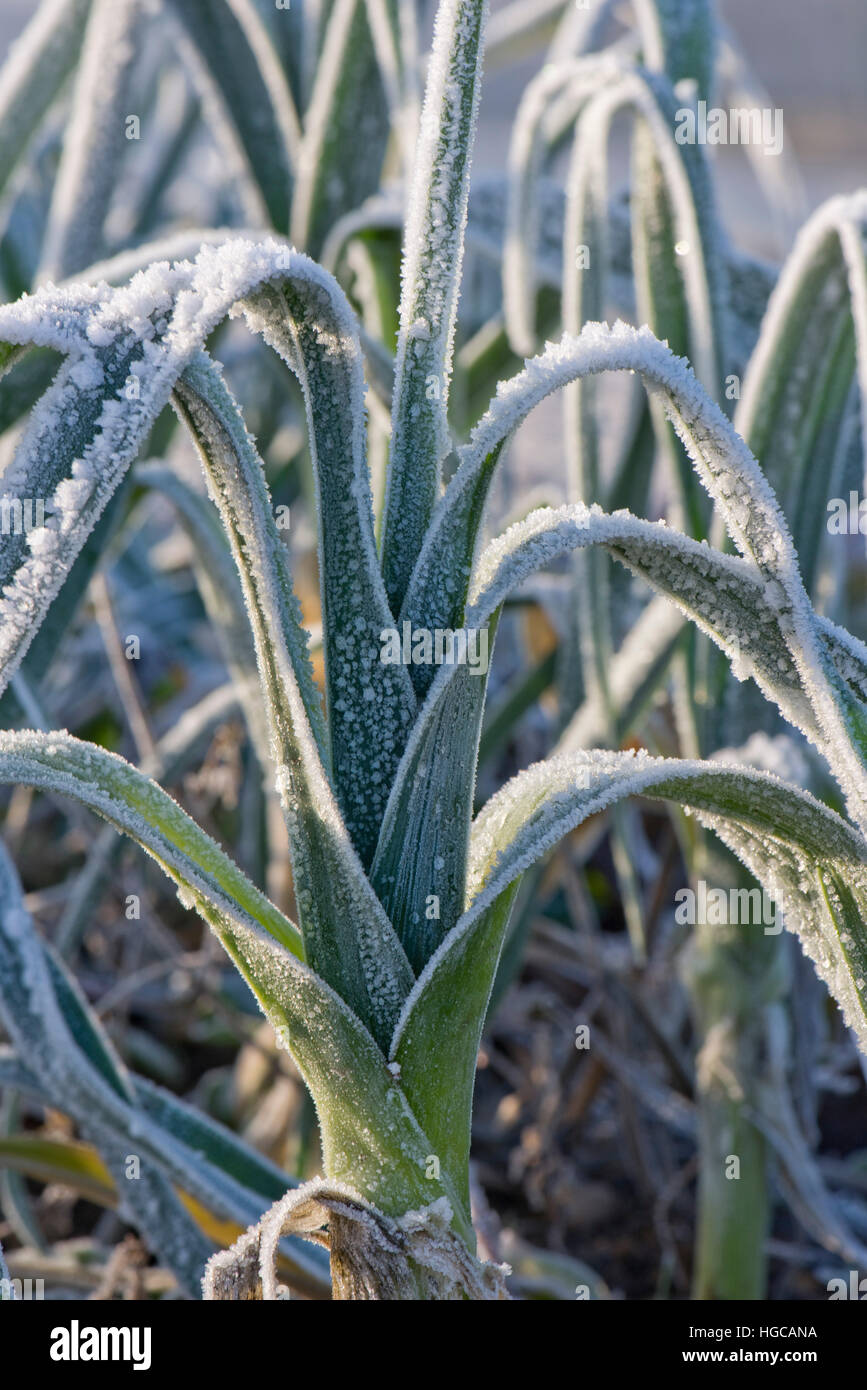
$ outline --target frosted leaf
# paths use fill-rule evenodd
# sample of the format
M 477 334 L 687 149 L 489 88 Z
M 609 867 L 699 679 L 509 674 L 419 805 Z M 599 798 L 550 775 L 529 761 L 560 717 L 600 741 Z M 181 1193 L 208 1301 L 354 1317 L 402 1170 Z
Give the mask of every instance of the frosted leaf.
M 470 1028 L 449 1030 L 448 1046 L 449 1095 L 438 1100 L 435 1115 L 427 1119 L 424 1105 L 433 1039 L 442 1039 L 445 1022 L 453 1017 L 454 999 L 472 997 L 471 1014 L 483 1018 L 520 875 L 577 825 L 631 795 L 659 796 L 677 801 L 717 832 L 782 906 L 787 925 L 797 933 L 867 1051 L 867 996 L 862 985 L 867 948 L 864 924 L 867 896 L 867 845 L 858 832 L 812 797 L 773 778 L 741 767 L 651 758 L 648 754 L 597 751 L 565 753 L 545 760 L 515 777 L 482 809 L 472 828 L 466 911 L 425 967 L 405 1005 L 392 1042 L 391 1054 L 401 1065 L 402 1083 L 412 1097 L 417 1085 L 423 1121 L 443 1126 L 436 1138 L 447 1150 L 456 1143 L 470 1110 L 478 1033 Z
M 403 168 L 407 179 L 411 171 L 418 137 L 418 126 L 420 117 L 418 16 L 415 4 L 410 0 L 367 0 L 367 14 L 390 114 L 391 126 L 400 144 Z
M 310 77 L 311 90 L 304 118 L 304 132 L 299 154 L 297 185 L 292 207 L 291 240 L 317 257 L 328 233 L 340 216 L 356 208 L 379 187 L 389 130 L 388 102 L 375 41 L 368 18 L 366 0 L 337 0 L 322 12 L 323 30 L 317 34 L 314 25 L 310 26 L 314 57 Z
M 205 358 L 187 370 L 176 394 L 201 451 L 210 487 L 230 537 L 248 609 L 266 703 L 278 787 L 289 834 L 299 915 L 308 960 L 353 1006 L 378 1039 L 385 1044 L 413 975 L 396 935 L 367 878 L 351 840 L 322 759 L 324 745 L 303 690 L 308 678 L 306 651 L 283 546 L 276 530 L 261 463 L 231 395 Z M 321 484 L 341 496 L 326 529 L 323 570 L 326 600 L 340 602 L 348 580 L 360 595 L 333 624 L 333 674 L 344 675 L 348 694 L 343 706 L 386 747 L 379 761 L 364 750 L 366 761 L 361 786 L 400 755 L 395 731 L 409 721 L 394 718 L 396 680 L 378 659 L 379 649 L 362 614 L 378 593 L 384 603 L 381 579 L 364 588 L 362 519 L 370 514 L 367 481 L 353 495 L 339 485 L 340 456 L 316 462 Z M 361 652 L 380 699 L 365 702 L 352 661 Z M 341 748 L 341 710 L 335 700 L 331 742 L 337 753 Z M 312 428 L 321 427 L 323 402 L 311 399 Z M 317 362 L 304 360 L 313 378 Z M 341 791 L 348 790 L 343 761 Z M 371 563 L 375 565 L 370 522 Z M 410 682 L 402 669 L 405 691 Z M 342 466 L 352 466 L 351 453 Z M 305 389 L 312 391 L 305 371 Z
M 94 259 L 94 249 L 102 245 L 104 221 L 124 152 L 129 148 L 124 132 L 130 77 L 140 44 L 139 30 L 144 16 L 137 0 L 93 0 L 74 94 L 72 117 L 65 131 L 63 151 L 46 228 L 40 279 L 63 278 L 81 269 Z
M 846 687 L 850 699 L 867 705 L 867 646 L 847 631 L 821 615 L 816 616 L 817 635 L 829 659 L 833 664 L 836 676 L 841 684 Z
M 361 206 L 350 211 L 340 218 L 330 230 L 322 248 L 319 259 L 321 265 L 332 273 L 336 272 L 346 254 L 350 242 L 360 233 L 370 230 L 388 230 L 397 233 L 402 230 L 404 207 L 399 188 L 389 187 L 367 198 Z
M 676 359 L 646 329 L 639 332 L 621 323 L 611 330 L 602 325 L 590 324 L 578 338 L 565 338 L 559 346 L 549 345 L 545 353 L 525 365 L 524 371 L 507 383 L 501 383 L 489 410 L 473 431 L 468 442 L 458 452 L 459 466 L 437 507 L 425 543 L 415 565 L 400 617 L 430 627 L 460 627 L 466 594 L 463 582 L 455 586 L 454 574 L 468 574 L 474 561 L 489 487 L 507 441 L 536 406 L 574 380 L 606 370 L 628 370 L 657 353 L 674 363 Z
M 29 732 L 0 734 L 0 781 L 42 787 L 82 802 L 114 825 L 124 830 L 155 858 L 176 884 L 195 894 L 197 906 L 206 900 L 221 911 L 244 911 L 291 950 L 302 952 L 297 929 L 255 888 L 220 849 L 161 788 L 121 758 L 95 746 L 78 741 L 63 731 L 46 734 Z
M 448 583 L 451 569 L 474 555 L 487 486 L 505 441 L 539 402 L 553 391 L 590 375 L 609 370 L 635 370 L 651 394 L 661 399 L 703 483 L 719 505 L 727 525 L 746 562 L 754 566 L 763 585 L 774 584 L 773 619 L 785 640 L 791 662 L 820 732 L 822 748 L 846 793 L 854 815 L 867 825 L 867 808 L 860 776 L 853 769 L 852 749 L 858 747 L 858 712 L 853 709 L 833 667 L 802 584 L 791 538 L 773 493 L 751 453 L 715 404 L 705 394 L 685 361 L 677 358 L 647 330 L 589 323 L 577 338 L 567 337 L 524 366 L 524 371 L 500 387 L 490 409 L 460 453 L 461 463 L 439 505 L 415 569 L 406 602 L 406 616 L 424 613 L 445 626 L 456 605 Z M 794 722 L 806 728 L 799 715 Z
M 444 0 L 438 8 L 405 231 L 399 332 L 395 370 L 391 457 L 387 489 L 383 547 L 383 572 L 392 608 L 399 607 L 437 497 L 442 462 L 449 448 L 447 411 L 458 294 L 462 264 L 472 150 L 480 88 L 483 31 L 487 17 L 487 0 Z M 424 338 L 413 331 L 421 322 L 426 326 Z
M 17 163 L 28 150 L 30 139 L 78 58 L 90 0 L 49 0 L 39 6 L 24 31 L 11 46 L 0 74 L 0 189 L 4 189 Z
M 821 493 L 815 492 L 815 442 L 840 387 L 830 370 L 840 373 L 827 344 L 836 341 L 842 314 L 851 313 L 855 339 L 855 377 L 863 443 L 867 421 L 867 254 L 864 241 L 867 224 L 867 192 L 830 199 L 805 223 L 785 264 L 769 303 L 757 346 L 747 367 L 734 424 L 759 458 L 793 525 L 809 588 L 812 581 L 821 533 L 815 517 L 816 502 L 824 506 L 832 480 L 824 481 Z
M 363 388 L 353 325 L 332 279 L 305 258 L 272 241 L 257 245 L 240 239 L 221 246 L 203 246 L 195 262 L 154 265 L 117 290 L 104 284 L 60 289 L 50 287 L 0 312 L 0 332 L 7 342 L 50 346 L 69 355 L 55 382 L 33 412 L 3 482 L 12 495 L 49 497 L 47 528 L 58 534 L 57 546 L 41 533 L 29 549 L 26 536 L 12 536 L 3 550 L 0 608 L 0 678 L 7 679 L 23 656 L 45 612 L 151 424 L 213 327 L 240 301 L 261 291 L 265 283 L 294 280 L 325 308 L 336 292 L 337 318 L 332 353 L 339 368 L 340 351 L 348 358 L 352 398 L 357 403 Z M 363 423 L 357 418 L 345 443 L 353 480 L 339 499 L 359 530 L 352 565 L 364 556 L 371 598 L 359 584 L 347 585 L 348 565 L 334 564 L 331 572 L 351 597 L 358 594 L 352 618 L 368 603 L 368 627 L 382 628 L 388 616 L 373 547 L 368 485 L 363 470 Z M 403 729 L 415 705 L 406 671 L 381 666 L 370 674 L 383 689 L 383 702 L 364 702 L 378 728 Z M 307 713 L 323 745 L 303 639 L 300 633 L 294 658 Z M 365 811 L 374 836 L 383 803 L 375 798 Z M 399 758 L 399 739 L 383 738 L 383 753 Z M 135 364 L 139 386 L 137 395 L 123 390 Z M 339 454 L 326 460 L 338 470 Z M 104 373 L 103 385 L 96 386 L 98 368 Z M 72 418 L 78 419 L 78 433 L 69 430 Z
M 174 880 L 191 892 L 199 912 L 214 930 L 291 1051 L 318 1106 L 328 1172 L 338 1176 L 352 1174 L 389 1207 L 395 1191 L 417 1193 L 420 1205 L 429 1196 L 449 1195 L 457 1211 L 461 1205 L 444 1174 L 442 1185 L 425 1180 L 425 1158 L 433 1150 L 388 1070 L 382 1052 L 349 1006 L 292 951 L 298 949 L 297 932 L 164 791 L 116 756 L 56 734 L 0 734 L 0 779 L 42 787 L 80 800 L 137 840 Z M 40 956 L 33 954 L 34 1026 L 43 1031 L 52 1009 Z M 54 1040 L 50 1052 L 59 1068 L 70 1050 Z M 21 939 L 22 927 L 13 916 L 12 927 Z M 17 1027 L 24 1014 L 16 1007 Z
M 407 668 L 380 661 L 380 633 L 393 625 L 377 554 L 366 447 L 363 364 L 356 322 L 343 293 L 324 271 L 316 277 L 295 274 L 249 303 L 247 317 L 298 376 L 304 396 L 317 499 L 320 585 L 323 612 L 327 695 L 335 790 L 350 833 L 365 866 L 372 858 L 388 792 L 417 704 Z
M 760 607 L 761 579 L 749 562 L 719 552 L 660 523 L 648 523 L 623 512 L 608 515 L 599 508 L 579 505 L 552 510 L 542 508 L 489 544 L 475 568 L 467 613 L 468 624 L 481 624 L 525 577 L 571 550 L 600 545 L 670 598 L 727 653 L 730 659 L 750 663 L 750 671 L 767 695 L 779 703 L 787 717 L 820 743 L 820 736 L 810 703 L 801 689 L 798 673 L 773 613 Z
M 208 123 L 232 172 L 237 170 L 251 222 L 271 225 L 280 232 L 287 233 L 293 176 L 300 154 L 300 123 L 285 72 L 268 29 L 253 0 L 205 0 L 170 0 L 170 8 L 180 22 L 181 49 L 202 94 Z
M 71 980 L 64 979 L 67 1014 L 71 1006 L 77 1014 L 75 1034 L 71 1031 L 54 989 L 46 955 L 24 906 L 19 883 L 5 851 L 0 847 L 0 1011 L 4 1026 L 38 1077 L 38 1086 L 52 1104 L 74 1117 L 84 1138 L 94 1143 L 103 1155 L 124 1197 L 122 1208 L 126 1216 L 177 1275 L 182 1285 L 192 1292 L 208 1247 L 157 1164 L 145 1166 L 146 1183 L 124 1183 L 124 1161 L 135 1133 L 134 1095 L 126 1071 Z
M 220 228 L 196 228 L 173 232 L 139 246 L 122 250 L 102 261 L 89 265 L 75 276 L 76 280 L 96 284 L 104 281 L 113 286 L 121 286 L 154 263 L 161 262 L 172 264 L 181 261 L 193 261 L 204 246 L 222 246 L 233 240 L 249 242 L 261 235 L 253 228 L 224 227 Z M 88 338 L 96 344 L 98 334 L 102 346 L 110 345 L 115 335 L 114 329 L 94 322 L 87 329 Z
M 432 1150 L 400 1087 L 396 1085 L 381 1051 L 347 1004 L 322 980 L 261 931 L 235 917 L 214 924 L 220 938 L 258 998 L 281 1042 L 291 1053 L 315 1101 L 321 1130 L 326 1174 L 338 1181 L 355 1181 L 376 1201 L 391 1210 L 413 1192 L 420 1203 L 441 1195 L 448 1196 L 457 1212 L 461 1206 L 446 1172 L 440 1181 L 425 1178 L 426 1157 Z
M 486 64 L 489 69 L 499 67 L 506 62 L 524 54 L 527 44 L 536 41 L 546 33 L 554 21 L 561 18 L 564 8 L 562 0 L 511 0 L 492 15 L 486 39 Z M 592 15 L 590 10 L 581 12 L 582 25 L 586 27 Z
M 245 1146 L 239 1138 L 207 1116 L 155 1084 L 132 1075 L 128 1104 L 106 1103 L 92 1087 L 79 1087 L 84 1093 L 82 1106 L 75 1103 L 76 1089 L 69 1087 L 50 1098 L 58 1109 L 66 1110 L 86 1129 L 90 1130 L 99 1149 L 108 1156 L 118 1147 L 123 1157 L 133 1150 L 145 1160 L 151 1172 L 182 1188 L 213 1212 L 242 1225 L 257 1219 L 263 1208 L 292 1182 L 281 1169 Z M 67 1040 L 66 1057 L 74 1059 L 77 1077 L 87 1076 L 89 1064 L 100 1064 L 99 1046 L 103 1053 L 102 1067 L 112 1076 L 121 1066 L 74 981 L 57 959 L 47 956 L 56 995 L 74 1037 Z M 327 1268 L 305 1247 L 294 1246 L 284 1250 L 305 1286 L 327 1287 Z M 141 1213 L 133 1212 L 132 1221 L 150 1239 L 152 1228 L 142 1224 Z M 87 1060 L 76 1052 L 76 1047 L 87 1051 Z M 173 1222 L 185 1230 L 184 1220 Z M 116 1164 L 118 1173 L 123 1172 L 123 1163 Z
M 772 736 L 760 731 L 752 734 L 745 744 L 737 749 L 723 749 L 714 754 L 712 760 L 726 763 L 739 762 L 758 770 L 771 773 L 782 780 L 803 787 L 808 785 L 810 778 L 810 768 L 802 746 L 786 733 Z
M 683 629 L 683 616 L 676 606 L 665 598 L 659 597 L 650 602 L 627 635 L 611 662 L 608 687 L 611 706 L 617 713 L 616 736 L 630 727 L 632 709 L 642 703 L 642 694 L 654 681 L 658 668 L 672 649 Z M 589 748 L 604 742 L 610 733 L 610 714 L 604 700 L 590 696 L 577 710 L 562 733 L 557 750 L 563 752 L 579 748 Z
M 609 150 L 613 123 L 623 111 L 633 117 L 633 170 L 631 182 L 632 257 L 637 320 L 649 322 L 662 339 L 672 327 L 685 323 L 699 377 L 713 390 L 717 383 L 709 265 L 722 275 L 725 262 L 711 243 L 712 208 L 707 176 L 701 157 L 677 147 L 672 135 L 674 98 L 664 79 L 631 67 L 611 77 L 588 101 L 576 124 L 569 174 L 563 248 L 563 323 L 566 331 L 578 332 L 585 321 L 604 318 L 609 297 Z M 581 668 L 584 688 L 594 700 L 604 699 L 612 645 L 608 566 L 594 554 L 574 566 L 575 616 L 563 669 Z M 566 385 L 563 403 L 564 433 L 569 501 L 600 499 L 603 493 L 600 468 L 598 383 L 593 377 Z M 700 251 L 677 283 L 669 276 L 660 284 L 659 266 L 669 261 L 671 228 L 676 236 L 692 239 Z M 657 410 L 650 413 L 665 453 L 669 433 Z M 576 264 L 578 249 L 589 257 L 592 275 L 583 259 Z M 625 870 L 629 856 L 619 855 Z M 716 294 L 717 309 L 725 296 Z
M 536 252 L 541 232 L 541 210 L 538 185 L 546 167 L 551 136 L 571 124 L 592 94 L 623 75 L 623 65 L 610 54 L 562 64 L 547 64 L 526 86 L 516 115 L 509 148 L 506 219 L 503 252 L 503 306 L 505 325 L 513 351 L 522 357 L 532 354 L 536 346 L 535 323 L 537 286 L 535 274 Z M 572 240 L 566 232 L 568 272 L 563 284 L 570 285 L 577 246 L 584 243 L 584 236 Z M 556 132 L 551 133 L 548 118 L 555 97 L 561 98 Z
M 472 673 L 467 665 L 442 666 L 416 719 L 402 759 L 395 774 L 370 875 L 371 882 L 399 934 L 414 971 L 418 973 L 463 910 L 469 829 L 472 813 L 478 745 L 486 691 L 486 677 Z M 437 903 L 435 916 L 429 910 L 432 899 Z
M 664 796 L 689 806 L 734 849 L 783 907 L 787 923 L 798 935 L 864 1046 L 867 1040 L 864 1017 L 867 1001 L 856 985 L 867 945 L 863 923 L 864 894 L 867 889 L 867 846 L 858 832 L 811 796 L 769 775 L 721 763 L 693 763 L 600 751 L 554 757 L 517 776 L 487 804 L 474 823 L 471 847 L 468 911 L 425 970 L 428 979 L 510 882 L 576 824 L 628 795 Z M 413 1009 L 412 998 L 405 1008 L 398 1037 Z M 418 1000 L 425 987 L 422 976 L 412 996 Z M 852 946 L 843 947 L 839 933 L 846 930 Z
M 786 607 L 766 602 L 767 582 L 748 560 L 727 556 L 660 523 L 647 523 L 624 512 L 607 515 L 597 507 L 576 506 L 535 512 L 489 545 L 477 564 L 466 617 L 469 624 L 481 624 L 526 576 L 570 550 L 590 545 L 604 545 L 612 555 L 673 600 L 724 651 L 742 678 L 752 677 L 767 697 L 777 703 L 784 716 L 811 740 L 844 786 L 851 771 L 838 765 L 828 745 L 824 723 L 817 717 L 812 676 L 794 645 Z M 812 614 L 812 634 L 823 666 L 849 718 L 856 722 L 867 712 L 867 649 L 851 635 Z
M 786 141 L 773 159 L 766 157 L 761 143 L 749 142 L 742 147 L 757 182 L 763 191 L 768 211 L 775 226 L 777 244 L 781 252 L 790 245 L 792 232 L 802 223 L 808 203 L 802 177 L 797 162 Z M 725 93 L 724 105 L 729 109 L 765 110 L 774 108 L 772 96 L 760 81 L 747 56 L 733 41 L 730 33 L 723 31 L 717 35 L 718 75 Z
M 126 1217 L 188 1282 L 193 1260 L 205 1258 L 195 1228 L 172 1198 L 172 1185 L 180 1186 L 213 1212 L 243 1224 L 256 1219 L 264 1206 L 286 1187 L 287 1176 L 216 1123 L 152 1083 L 129 1075 L 76 983 L 60 959 L 46 951 L 23 906 L 20 887 L 10 861 L 0 847 L 0 1016 L 32 1071 L 21 1079 L 22 1089 L 71 1116 L 108 1161 L 121 1190 L 129 1189 Z M 147 1184 L 124 1182 L 124 1159 L 131 1151 L 143 1156 L 150 1177 Z M 295 1251 L 294 1258 L 305 1278 L 323 1281 L 322 1263 Z M 52 744 L 58 756 L 63 736 Z
M 586 9 L 581 6 L 568 6 L 564 9 L 561 20 L 550 46 L 548 56 L 550 62 L 555 63 L 586 53 L 600 46 L 604 42 L 606 30 L 618 0 L 600 0 Z M 623 43 L 636 47 L 633 36 L 627 35 Z
M 153 461 L 136 468 L 136 478 L 143 486 L 158 489 L 172 504 L 194 547 L 196 580 L 208 615 L 216 630 L 224 660 L 231 675 L 261 768 L 268 769 L 271 761 L 270 739 L 260 686 L 256 676 L 256 654 L 241 586 L 229 544 L 204 490 L 195 489 L 179 476 L 178 471 Z M 173 732 L 183 748 L 185 736 L 192 743 L 200 726 L 196 717 L 197 711 L 205 721 L 221 695 L 225 708 L 225 692 L 218 691 L 210 701 L 201 702 L 177 723 Z M 169 780 L 160 768 L 147 768 L 161 783 Z M 162 748 L 166 743 L 166 735 L 159 743 Z
M 659 62 L 659 72 L 645 75 L 635 70 L 623 80 L 619 92 L 601 97 L 595 103 L 610 120 L 623 105 L 635 114 L 633 190 L 633 263 L 636 285 L 637 321 L 649 323 L 660 338 L 681 338 L 699 381 L 714 399 L 720 392 L 729 354 L 729 290 L 725 250 L 713 182 L 702 145 L 677 143 L 674 134 L 682 99 L 676 96 Z M 672 240 L 675 254 L 674 280 L 662 291 L 660 282 L 670 262 Z M 690 65 L 698 52 L 707 52 L 702 43 L 689 47 Z M 692 506 L 688 495 L 680 500 L 685 512 Z M 689 18 L 698 16 L 694 6 Z M 676 46 L 685 38 L 679 33 Z

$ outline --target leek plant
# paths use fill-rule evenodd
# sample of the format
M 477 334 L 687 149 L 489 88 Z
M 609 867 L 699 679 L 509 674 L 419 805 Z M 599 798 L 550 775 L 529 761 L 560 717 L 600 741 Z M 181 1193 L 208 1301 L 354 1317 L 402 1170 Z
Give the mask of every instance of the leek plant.
M 126 1214 L 188 1291 L 212 1298 L 279 1298 L 278 1276 L 306 1292 L 324 1290 L 323 1241 L 335 1298 L 507 1298 L 506 1270 L 477 1258 L 468 1168 L 478 1048 L 520 881 L 579 823 L 607 810 L 623 835 L 632 796 L 670 803 L 699 856 L 708 829 L 777 901 L 863 1048 L 867 1046 L 867 800 L 867 647 L 815 609 L 808 594 L 815 550 L 803 485 L 788 494 L 793 457 L 804 480 L 818 436 L 849 427 L 855 361 L 865 362 L 864 198 L 837 201 L 810 224 L 775 293 L 749 366 L 735 423 L 714 402 L 731 358 L 723 328 L 729 253 L 713 244 L 707 177 L 697 151 L 670 138 L 673 83 L 702 80 L 704 5 L 643 4 L 647 70 L 613 57 L 571 60 L 551 129 L 579 128 L 564 236 L 571 267 L 578 242 L 604 263 L 608 201 L 602 164 L 589 156 L 621 104 L 637 111 L 641 193 L 632 256 L 645 328 L 604 324 L 605 278 L 563 281 L 565 334 L 535 355 L 535 233 L 519 236 L 531 269 L 508 282 L 504 330 L 530 358 L 501 386 L 463 444 L 452 440 L 450 398 L 487 8 L 483 0 L 440 0 L 407 200 L 395 362 L 370 336 L 334 275 L 280 237 L 210 236 L 196 255 L 157 259 L 132 275 L 139 252 L 79 281 L 46 285 L 0 310 L 0 366 L 11 378 L 39 353 L 64 359 L 21 428 L 0 501 L 50 498 L 44 525 L 4 540 L 0 557 L 0 681 L 38 713 L 28 662 L 169 402 L 201 457 L 209 500 L 160 462 L 136 473 L 172 501 L 197 544 L 210 613 L 219 614 L 235 688 L 198 711 L 181 745 L 155 747 L 140 767 L 63 731 L 17 729 L 0 734 L 0 780 L 80 802 L 148 852 L 215 934 L 298 1067 L 317 1108 L 324 1176 L 298 1185 L 198 1112 L 129 1072 L 94 1019 L 61 956 L 37 939 L 9 856 L 0 858 L 0 1010 L 13 1046 L 0 1052 L 0 1082 L 69 1111 L 100 1154 Z M 490 657 L 505 601 L 539 570 L 580 555 L 571 602 L 589 616 L 563 660 L 583 669 L 583 698 L 552 756 L 516 775 L 473 814 Z M 228 317 L 241 318 L 293 372 L 301 391 L 315 491 L 326 705 L 313 679 L 309 644 L 260 454 L 210 346 Z M 257 887 L 159 784 L 233 698 L 243 707 L 259 757 L 277 791 L 290 847 L 297 923 Z M 235 135 L 274 225 L 335 265 L 365 219 L 332 230 L 335 186 L 292 123 L 289 83 L 271 107 L 284 144 L 250 131 L 238 100 Z M 679 527 L 599 504 L 596 382 L 606 373 L 632 374 L 645 390 L 652 429 L 677 481 Z M 695 727 L 713 711 L 694 690 L 725 691 L 717 651 L 817 750 L 837 784 L 839 809 L 737 755 L 714 757 Z M 485 544 L 486 502 L 511 438 L 539 403 L 564 392 L 572 495 L 566 506 L 539 508 Z M 625 715 L 678 646 L 678 625 L 660 615 L 668 602 L 709 642 L 689 647 L 682 725 L 694 734 L 683 758 L 620 751 Z M 102 172 L 79 159 L 105 118 L 86 104 L 49 219 L 44 264 L 60 276 L 82 269 Z M 659 594 L 614 656 L 606 556 Z M 327 81 L 355 119 L 331 27 L 360 9 L 336 0 L 308 104 Z M 392 102 L 401 103 L 400 64 L 383 62 L 390 17 L 411 7 L 366 6 Z M 205 26 L 205 6 L 175 0 L 189 32 L 213 67 L 228 51 Z M 233 0 L 224 9 L 267 75 L 253 6 Z M 385 491 L 374 498 L 368 456 L 367 400 L 379 415 Z M 286 204 L 286 168 L 262 163 L 297 138 L 303 195 Z M 846 380 L 808 377 L 818 349 L 830 342 Z M 249 1230 L 209 1260 L 218 1237 L 203 1209 Z M 694 259 L 680 277 L 670 244 L 672 223 Z M 127 47 L 114 46 L 115 92 L 122 91 Z M 731 542 L 709 543 L 711 503 Z M 127 1181 L 129 1152 L 143 1155 L 143 1180 Z M 687 8 L 698 29 L 664 23 Z M 243 76 L 224 73 L 225 101 Z
M 543 285 L 562 291 L 561 324 L 571 333 L 619 305 L 690 359 L 705 389 L 733 419 L 776 489 L 793 533 L 808 593 L 819 594 L 822 500 L 837 488 L 857 449 L 859 398 L 863 401 L 864 371 L 856 372 L 855 341 L 863 310 L 862 200 L 833 201 L 810 222 L 784 271 L 762 325 L 774 273 L 736 253 L 722 228 L 710 165 L 702 145 L 676 139 L 684 114 L 720 99 L 755 112 L 769 103 L 707 0 L 651 0 L 633 5 L 635 27 L 600 53 L 606 7 L 565 24 L 551 48 L 549 62 L 527 88 L 515 122 L 503 243 L 503 317 L 499 351 L 535 352 L 541 323 L 551 323 Z M 768 1102 L 789 1089 L 788 1047 L 769 1040 L 787 1027 L 788 959 L 784 941 L 700 924 L 686 967 L 701 1037 L 697 1084 L 702 1134 L 695 1290 L 700 1297 L 763 1297 L 765 1290 L 771 1149 L 799 1153 L 790 1182 L 809 1209 L 819 1176 L 788 1109 Z M 566 747 L 604 740 L 616 747 L 629 730 L 634 689 L 627 662 L 611 660 L 619 642 L 674 670 L 679 746 L 692 757 L 743 746 L 754 733 L 779 734 L 780 720 L 736 683 L 708 643 L 695 632 L 686 641 L 650 608 L 629 633 L 621 620 L 625 586 L 600 555 L 579 561 L 571 626 L 560 662 L 561 703 L 567 720 Z M 600 445 L 612 435 L 609 409 L 590 380 L 564 392 L 565 447 L 571 496 L 644 511 L 654 478 L 654 455 L 664 469 L 669 520 L 699 539 L 711 536 L 713 520 L 685 450 L 658 402 L 634 401 L 613 468 L 603 474 Z M 785 147 L 768 160 L 759 145 L 745 145 L 776 221 L 791 224 L 797 212 L 799 177 Z M 677 828 L 692 878 L 749 887 L 751 879 L 680 819 Z M 626 113 L 633 124 L 628 217 L 608 189 L 608 151 L 613 121 Z M 562 264 L 552 269 L 543 243 L 542 212 L 553 195 L 553 161 L 571 139 L 566 197 L 557 214 L 562 231 Z M 641 894 L 625 850 L 630 826 L 614 817 L 612 846 L 631 935 L 642 951 Z M 730 1181 L 730 1156 L 740 1155 L 740 1181 Z

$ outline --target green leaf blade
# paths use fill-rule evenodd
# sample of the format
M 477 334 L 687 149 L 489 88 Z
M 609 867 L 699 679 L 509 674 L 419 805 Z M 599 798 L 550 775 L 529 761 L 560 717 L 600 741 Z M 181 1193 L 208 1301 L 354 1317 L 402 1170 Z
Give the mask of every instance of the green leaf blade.
M 469 171 L 479 96 L 483 37 L 488 0 L 445 0 L 438 12 L 406 231 L 392 426 L 392 450 L 387 492 L 382 567 L 392 610 L 399 609 L 437 497 L 442 463 L 449 447 L 447 411 L 458 290 L 460 280 L 469 189 Z

